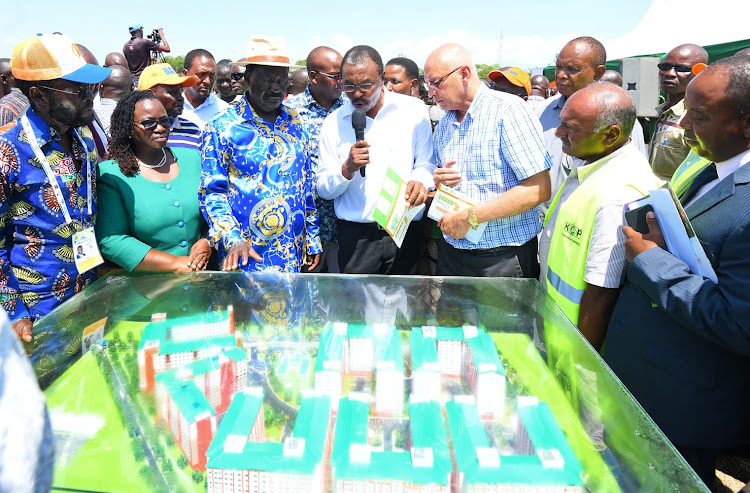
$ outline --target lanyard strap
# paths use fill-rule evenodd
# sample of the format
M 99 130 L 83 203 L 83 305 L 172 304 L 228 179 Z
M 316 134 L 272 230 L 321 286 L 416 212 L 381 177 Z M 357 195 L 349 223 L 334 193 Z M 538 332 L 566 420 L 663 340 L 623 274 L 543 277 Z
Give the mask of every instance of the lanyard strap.
M 49 181 L 66 222 L 67 223 L 72 223 L 72 219 L 60 187 L 56 176 L 52 170 L 46 157 L 40 148 L 37 138 L 32 129 L 28 118 L 25 113 L 21 119 L 22 124 L 28 140 L 37 160 L 42 166 Z M 88 215 L 92 216 L 92 186 L 90 172 L 90 163 L 88 149 L 82 137 L 76 128 L 74 132 L 84 150 L 86 161 L 85 172 L 87 187 L 87 203 Z

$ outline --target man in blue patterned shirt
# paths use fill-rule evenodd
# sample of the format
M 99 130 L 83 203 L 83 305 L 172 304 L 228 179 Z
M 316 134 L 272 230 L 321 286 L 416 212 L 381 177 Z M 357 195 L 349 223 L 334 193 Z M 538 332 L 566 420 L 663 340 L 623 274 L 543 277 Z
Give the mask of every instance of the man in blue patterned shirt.
M 78 272 L 74 258 L 72 235 L 93 226 L 95 207 L 95 168 L 97 154 L 92 135 L 86 126 L 94 119 L 92 86 L 109 77 L 110 69 L 88 64 L 70 38 L 62 35 L 40 35 L 16 45 L 11 60 L 11 67 L 18 86 L 30 100 L 30 106 L 25 114 L 4 128 L 0 136 L 0 299 L 12 322 L 16 332 L 27 342 L 31 342 L 33 321 L 43 316 L 96 279 L 94 271 Z
M 342 55 L 329 47 L 322 46 L 311 50 L 306 62 L 310 83 L 304 92 L 286 100 L 284 104 L 289 107 L 295 109 L 304 123 L 310 138 L 310 154 L 313 172 L 317 174 L 319 159 L 319 149 L 320 129 L 325 118 L 345 103 L 342 91 L 340 66 L 342 61 Z M 338 227 L 333 201 L 320 198 L 317 193 L 317 187 L 314 186 L 315 204 L 320 218 L 320 235 L 323 251 L 320 263 L 314 272 L 324 272 L 335 273 L 339 272 L 337 235 Z
M 538 274 L 537 239 L 541 224 L 537 206 L 550 197 L 549 169 L 552 163 L 543 143 L 540 123 L 521 98 L 486 88 L 479 79 L 471 57 L 464 47 L 447 43 L 430 54 L 425 65 L 425 79 L 429 86 L 429 93 L 446 113 L 435 128 L 434 145 L 438 168 L 434 173 L 435 185 L 445 184 L 469 196 L 476 205 L 467 209 L 442 216 L 438 223 L 446 240 L 439 245 L 437 275 L 446 275 L 536 278 Z M 473 243 L 464 238 L 469 228 L 484 222 L 488 223 L 478 242 Z
M 318 217 L 314 205 L 308 136 L 297 113 L 281 105 L 286 93 L 290 61 L 282 39 L 253 36 L 249 44 L 249 54 L 245 62 L 237 62 L 246 65 L 245 76 L 249 90 L 237 106 L 224 111 L 208 123 L 203 131 L 202 158 L 203 170 L 199 192 L 201 209 L 209 224 L 212 239 L 218 243 L 222 269 L 226 270 L 299 272 L 306 254 L 309 269 L 315 268 L 319 262 L 321 250 L 318 228 Z

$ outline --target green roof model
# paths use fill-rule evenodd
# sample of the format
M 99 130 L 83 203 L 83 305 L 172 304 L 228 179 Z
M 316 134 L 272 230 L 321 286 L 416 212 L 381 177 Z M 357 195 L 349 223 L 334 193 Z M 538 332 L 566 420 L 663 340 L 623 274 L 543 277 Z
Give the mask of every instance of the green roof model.
M 149 342 L 159 341 L 159 354 L 171 354 L 196 350 L 212 347 L 229 347 L 238 345 L 235 336 L 231 334 L 213 337 L 206 337 L 198 335 L 195 339 L 174 339 L 172 333 L 174 329 L 212 324 L 230 321 L 230 315 L 226 312 L 212 312 L 204 314 L 152 322 L 145 326 L 138 349 L 140 352 Z
M 330 417 L 330 400 L 327 396 L 309 395 L 302 398 L 291 439 L 286 439 L 286 443 L 260 442 L 248 442 L 248 437 L 263 402 L 263 393 L 261 388 L 250 388 L 235 395 L 234 399 L 217 430 L 216 434 L 206 454 L 208 459 L 207 467 L 216 469 L 245 470 L 300 474 L 313 474 L 318 466 L 323 462 L 326 436 Z M 299 446 L 299 450 L 291 450 L 290 443 Z
M 451 400 L 445 406 L 457 472 L 462 473 L 465 484 L 514 484 L 581 487 L 583 483 L 581 478 L 582 468 L 554 418 L 547 404 L 536 399 L 519 397 L 517 410 L 520 420 L 518 426 L 523 426 L 533 447 L 532 454 L 520 452 L 515 455 L 499 455 L 496 448 L 491 448 L 488 436 L 483 424 L 479 417 L 476 406 L 470 402 Z
M 367 440 L 369 413 L 369 403 L 362 400 L 351 399 L 347 397 L 340 400 L 337 418 L 334 445 L 331 460 L 334 480 L 374 480 L 401 481 L 417 484 L 433 484 L 448 485 L 452 468 L 446 433 L 439 403 L 435 401 L 415 402 L 410 403 L 412 446 L 411 452 L 371 451 Z

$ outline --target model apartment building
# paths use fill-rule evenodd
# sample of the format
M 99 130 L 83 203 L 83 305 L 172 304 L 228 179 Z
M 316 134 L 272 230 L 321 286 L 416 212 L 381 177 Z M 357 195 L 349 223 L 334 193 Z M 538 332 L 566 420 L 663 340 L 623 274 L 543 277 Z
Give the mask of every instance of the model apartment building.
M 198 360 L 183 366 L 162 372 L 156 376 L 156 397 L 158 418 L 168 426 L 192 468 L 205 470 L 206 460 L 205 454 L 216 432 L 217 422 L 229 407 L 233 396 L 247 386 L 247 356 L 243 348 L 234 348 L 211 357 Z
M 194 361 L 216 355 L 227 349 L 242 346 L 239 336 L 235 334 L 235 328 L 233 311 L 231 305 L 226 312 L 218 313 L 214 312 L 169 320 L 152 321 L 144 329 L 138 349 L 138 361 L 141 392 L 153 389 L 155 382 L 155 376 L 162 372 L 185 365 Z
M 330 398 L 315 392 L 304 392 L 291 436 L 284 439 L 279 443 L 265 442 L 263 404 L 264 392 L 262 387 L 250 387 L 237 394 L 224 417 L 207 452 L 207 484 L 209 493 L 264 493 L 277 491 L 287 493 L 324 493 L 328 470 L 328 463 L 332 439 L 332 427 Z

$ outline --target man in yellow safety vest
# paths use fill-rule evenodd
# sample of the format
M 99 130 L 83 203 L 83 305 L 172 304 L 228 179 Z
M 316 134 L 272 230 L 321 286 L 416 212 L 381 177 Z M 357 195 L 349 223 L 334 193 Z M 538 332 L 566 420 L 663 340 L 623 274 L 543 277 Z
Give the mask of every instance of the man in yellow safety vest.
M 658 185 L 647 160 L 634 146 L 630 137 L 636 117 L 634 105 L 626 92 L 615 84 L 600 82 L 589 85 L 570 96 L 560 115 L 561 123 L 556 132 L 566 154 L 585 161 L 584 165 L 573 169 L 553 200 L 546 216 L 540 244 L 541 281 L 548 293 L 595 348 L 599 349 L 606 334 L 606 328 L 621 287 L 625 268 L 624 237 L 620 229 L 624 222 L 624 205 L 640 198 Z

